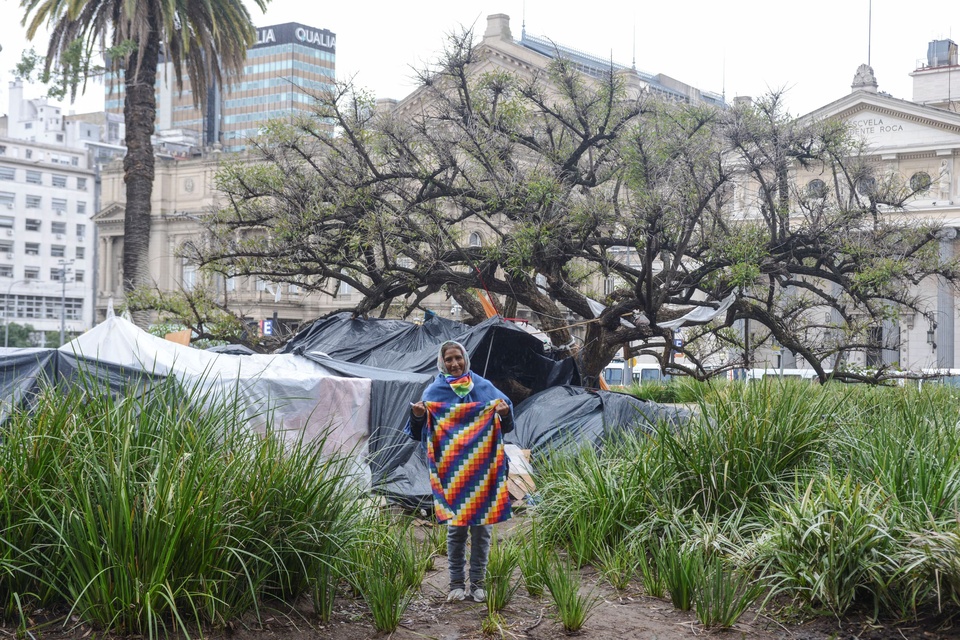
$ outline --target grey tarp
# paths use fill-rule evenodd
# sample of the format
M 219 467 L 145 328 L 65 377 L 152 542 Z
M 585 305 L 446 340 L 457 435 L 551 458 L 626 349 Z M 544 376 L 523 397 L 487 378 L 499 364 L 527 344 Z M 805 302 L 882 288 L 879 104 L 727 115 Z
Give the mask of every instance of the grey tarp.
M 113 393 L 122 393 L 134 388 L 141 391 L 149 388 L 165 377 L 139 370 L 75 356 L 55 349 L 27 348 L 0 348 L 0 396 L 3 400 L 0 406 L 0 421 L 5 420 L 11 408 L 29 404 L 33 395 L 37 392 L 41 384 L 62 381 L 68 384 L 95 384 L 102 390 L 104 382 Z
M 506 436 L 506 441 L 517 445 L 523 449 L 530 449 L 533 456 L 570 444 L 592 443 L 599 444 L 603 438 L 627 430 L 652 432 L 655 423 L 665 420 L 677 425 L 687 421 L 690 416 L 689 411 L 676 407 L 643 401 L 623 393 L 588 390 L 580 387 L 557 386 L 529 398 L 516 407 L 516 429 Z
M 0 421 L 5 420 L 11 409 L 29 401 L 31 396 L 36 392 L 43 379 L 53 380 L 56 373 L 57 363 L 57 351 L 53 349 L 29 348 L 0 348 L 0 417 Z
M 334 359 L 399 371 L 434 374 L 436 370 L 437 347 L 443 340 L 452 339 L 462 342 L 470 356 L 472 369 L 490 380 L 516 402 L 531 394 L 559 384 L 580 384 L 579 374 L 572 357 L 558 360 L 546 351 L 542 342 L 513 324 L 498 317 L 491 318 L 473 327 L 437 317 L 430 318 L 421 325 L 403 321 L 353 318 L 349 313 L 340 313 L 318 320 L 295 336 L 284 348 L 283 353 L 322 353 Z
M 337 376 L 367 378 L 371 379 L 369 460 L 373 487 L 378 491 L 400 500 L 418 502 L 420 498 L 431 494 L 427 465 L 423 449 L 420 444 L 410 439 L 403 431 L 409 410 L 409 403 L 417 400 L 433 378 L 430 374 L 415 373 L 382 369 L 359 364 L 340 361 L 318 354 L 306 353 L 305 356 Z

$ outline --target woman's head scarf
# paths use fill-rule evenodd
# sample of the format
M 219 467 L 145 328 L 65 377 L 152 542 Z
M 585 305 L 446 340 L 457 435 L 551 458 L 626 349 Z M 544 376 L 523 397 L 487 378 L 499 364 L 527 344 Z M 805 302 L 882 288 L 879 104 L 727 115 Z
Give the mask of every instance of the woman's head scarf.
M 458 348 L 463 356 L 464 362 L 464 375 L 470 371 L 470 360 L 467 352 L 463 345 L 456 341 L 449 340 L 442 343 L 439 350 L 437 362 L 439 372 L 445 375 L 449 375 L 444 362 L 444 351 L 452 346 Z

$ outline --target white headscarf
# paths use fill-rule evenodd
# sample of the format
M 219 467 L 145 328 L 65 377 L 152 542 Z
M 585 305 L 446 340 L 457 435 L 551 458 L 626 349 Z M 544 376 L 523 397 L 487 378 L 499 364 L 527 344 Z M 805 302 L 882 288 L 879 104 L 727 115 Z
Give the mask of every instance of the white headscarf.
M 470 361 L 468 353 L 461 343 L 451 340 L 449 340 L 444 342 L 440 345 L 437 362 L 438 368 L 441 374 L 450 375 L 446 368 L 443 355 L 446 349 L 453 346 L 459 348 L 463 356 L 464 362 L 464 374 L 470 371 Z

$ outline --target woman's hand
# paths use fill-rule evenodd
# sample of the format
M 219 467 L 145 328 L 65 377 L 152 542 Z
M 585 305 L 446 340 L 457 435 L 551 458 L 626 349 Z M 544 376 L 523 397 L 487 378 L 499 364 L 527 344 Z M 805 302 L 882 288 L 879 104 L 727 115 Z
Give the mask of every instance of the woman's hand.
M 498 415 L 503 416 L 507 415 L 509 412 L 509 405 L 504 401 L 501 398 L 496 405 L 495 411 Z
M 420 401 L 416 403 L 411 403 L 411 412 L 416 418 L 420 418 L 424 416 L 426 412 L 426 408 L 423 401 Z

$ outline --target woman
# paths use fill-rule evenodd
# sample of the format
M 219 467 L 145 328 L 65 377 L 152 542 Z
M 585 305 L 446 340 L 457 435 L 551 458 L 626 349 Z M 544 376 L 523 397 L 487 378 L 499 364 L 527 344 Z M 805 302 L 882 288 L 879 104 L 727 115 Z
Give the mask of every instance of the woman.
M 488 381 L 470 370 L 469 358 L 463 346 L 456 341 L 445 341 L 440 347 L 438 358 L 439 376 L 426 388 L 420 401 L 411 405 L 408 432 L 414 440 L 423 440 L 423 426 L 427 426 L 427 448 L 437 521 L 448 523 L 448 552 L 450 583 L 447 602 L 460 601 L 471 595 L 474 601 L 483 602 L 486 598 L 484 581 L 491 536 L 491 525 L 510 518 L 510 500 L 506 484 L 508 467 L 501 436 L 514 428 L 511 401 Z M 469 531 L 471 541 L 469 588 L 465 580 L 465 549 Z

